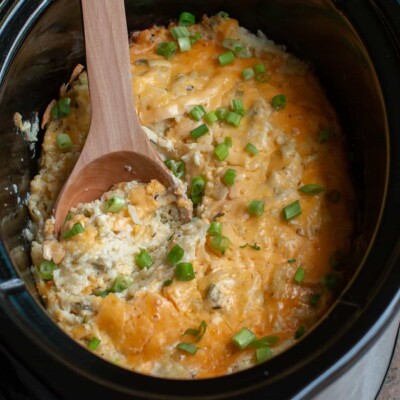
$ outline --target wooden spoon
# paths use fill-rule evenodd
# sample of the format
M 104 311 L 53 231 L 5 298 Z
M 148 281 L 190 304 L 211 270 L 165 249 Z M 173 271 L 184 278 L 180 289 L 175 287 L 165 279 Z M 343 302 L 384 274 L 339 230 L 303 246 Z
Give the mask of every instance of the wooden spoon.
M 89 202 L 99 198 L 116 183 L 135 180 L 148 183 L 151 179 L 157 179 L 166 187 L 175 187 L 172 175 L 161 160 L 140 125 L 133 102 L 129 48 L 124 0 L 81 0 L 82 7 L 90 97 L 92 112 L 90 129 L 82 152 L 74 168 L 60 193 L 55 206 L 55 231 L 58 233 L 70 208 L 80 203 Z

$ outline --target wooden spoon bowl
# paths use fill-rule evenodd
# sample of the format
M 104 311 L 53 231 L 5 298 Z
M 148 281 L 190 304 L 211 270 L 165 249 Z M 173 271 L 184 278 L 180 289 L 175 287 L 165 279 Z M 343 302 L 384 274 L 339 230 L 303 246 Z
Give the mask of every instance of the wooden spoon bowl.
M 157 179 L 166 187 L 175 187 L 175 183 L 170 171 L 164 165 L 141 127 L 133 103 L 128 36 L 125 13 L 124 0 L 82 0 L 82 6 L 89 88 L 92 112 L 90 128 L 84 148 L 74 168 L 60 193 L 55 205 L 55 232 L 59 232 L 71 207 L 83 202 L 89 202 L 99 198 L 115 184 L 120 182 L 136 180 L 147 183 L 152 179 Z

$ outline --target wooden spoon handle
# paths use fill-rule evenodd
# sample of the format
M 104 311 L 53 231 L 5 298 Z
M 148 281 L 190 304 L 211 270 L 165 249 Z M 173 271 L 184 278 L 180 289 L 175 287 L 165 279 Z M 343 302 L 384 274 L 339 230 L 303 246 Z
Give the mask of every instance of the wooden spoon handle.
M 84 163 L 88 163 L 104 154 L 127 149 L 136 150 L 140 153 L 146 153 L 149 145 L 148 141 L 140 127 L 137 115 L 134 108 L 131 78 L 131 72 L 128 35 L 125 11 L 124 0 L 81 0 L 83 17 L 90 99 L 92 107 L 92 115 L 90 133 L 85 145 Z

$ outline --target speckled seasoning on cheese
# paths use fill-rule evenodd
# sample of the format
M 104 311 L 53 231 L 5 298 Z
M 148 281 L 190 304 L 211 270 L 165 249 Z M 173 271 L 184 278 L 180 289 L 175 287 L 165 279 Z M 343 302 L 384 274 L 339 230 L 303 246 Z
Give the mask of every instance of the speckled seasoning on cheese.
M 51 316 L 71 336 L 94 353 L 123 367 L 156 376 L 190 379 L 223 375 L 247 368 L 284 350 L 310 329 L 326 312 L 346 279 L 346 255 L 350 249 L 353 226 L 353 189 L 350 181 L 343 137 L 336 115 L 314 75 L 306 65 L 266 38 L 262 33 L 250 34 L 233 19 L 217 16 L 188 27 L 191 34 L 202 34 L 189 51 L 178 51 L 170 58 L 158 54 L 159 42 L 174 42 L 169 29 L 156 27 L 132 34 L 131 49 L 132 85 L 136 106 L 142 125 L 161 156 L 176 173 L 183 188 L 195 204 L 194 219 L 187 223 L 182 223 L 175 195 L 155 180 L 148 183 L 131 182 L 118 184 L 96 201 L 72 208 L 58 239 L 54 234 L 53 206 L 60 190 L 79 155 L 90 125 L 90 107 L 86 72 L 80 66 L 69 85 L 62 87 L 61 97 L 70 99 L 67 112 L 47 111 L 45 118 L 46 127 L 39 173 L 31 183 L 30 211 L 34 223 L 32 249 L 33 270 L 39 292 Z M 245 57 L 235 56 L 233 62 L 222 66 L 217 57 L 230 50 L 223 47 L 224 39 L 235 39 Z M 212 123 L 214 115 L 205 116 L 202 110 L 224 115 L 220 108 L 237 113 Z M 192 130 L 205 123 L 209 131 L 194 139 Z M 61 149 L 59 135 L 65 132 L 71 140 Z M 200 105 L 200 115 L 190 111 Z

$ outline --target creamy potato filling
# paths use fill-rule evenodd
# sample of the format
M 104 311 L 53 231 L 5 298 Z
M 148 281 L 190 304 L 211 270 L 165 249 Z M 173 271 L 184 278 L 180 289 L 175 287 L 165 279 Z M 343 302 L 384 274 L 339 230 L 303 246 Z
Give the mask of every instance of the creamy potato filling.
M 342 133 L 335 114 L 310 68 L 259 33 L 255 36 L 239 26 L 236 20 L 219 15 L 190 26 L 155 27 L 133 34 L 131 47 L 132 85 L 136 108 L 145 131 L 194 204 L 194 217 L 188 224 L 181 221 L 176 196 L 158 182 L 125 182 L 117 185 L 98 200 L 72 208 L 58 237 L 54 234 L 53 205 L 84 144 L 90 122 L 90 104 L 86 73 L 79 66 L 69 85 L 63 85 L 60 100 L 52 103 L 45 115 L 46 128 L 39 173 L 31 183 L 30 209 L 35 228 L 32 246 L 33 271 L 39 292 L 50 314 L 67 333 L 100 356 L 129 369 L 157 376 L 190 379 L 228 374 L 262 362 L 291 345 L 313 326 L 329 308 L 346 280 L 346 253 L 350 250 L 353 225 L 353 191 L 349 176 Z

